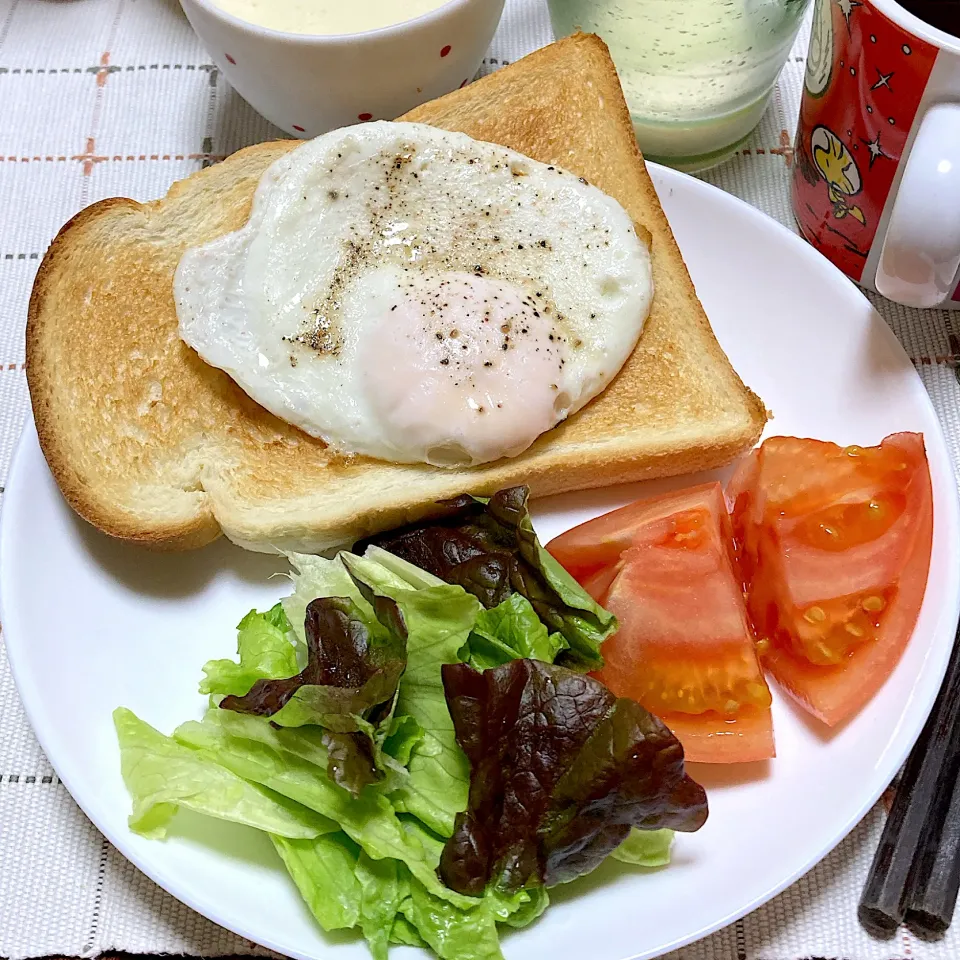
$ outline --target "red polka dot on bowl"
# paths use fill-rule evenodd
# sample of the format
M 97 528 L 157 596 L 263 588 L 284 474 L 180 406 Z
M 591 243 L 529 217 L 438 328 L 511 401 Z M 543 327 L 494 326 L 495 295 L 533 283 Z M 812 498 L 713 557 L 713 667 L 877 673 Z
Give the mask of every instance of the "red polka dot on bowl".
M 372 114 L 367 112 L 358 114 L 358 119 L 364 122 L 368 121 L 372 119 Z
M 236 65 L 236 61 L 233 56 L 228 53 L 225 53 L 225 57 L 228 62 L 233 65 Z
M 303 133 L 301 132 L 305 132 L 305 128 L 297 124 L 292 124 L 292 128 L 297 131 Z
M 446 45 L 441 49 L 440 54 L 441 58 L 446 57 L 450 53 L 452 49 L 450 45 Z

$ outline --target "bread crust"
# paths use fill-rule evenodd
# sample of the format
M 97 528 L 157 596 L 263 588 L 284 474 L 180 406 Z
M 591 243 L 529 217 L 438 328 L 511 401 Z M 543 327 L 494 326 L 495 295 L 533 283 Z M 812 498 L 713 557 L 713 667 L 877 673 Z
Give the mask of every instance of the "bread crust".
M 652 245 L 655 291 L 653 310 L 634 354 L 605 393 L 518 457 L 475 468 L 453 470 L 342 457 L 254 404 L 225 374 L 206 365 L 177 338 L 171 278 L 183 249 L 242 226 L 262 170 L 299 141 L 274 141 L 249 147 L 173 185 L 164 199 L 143 204 L 120 197 L 101 201 L 80 212 L 62 228 L 40 264 L 29 304 L 26 341 L 27 377 L 40 444 L 57 484 L 73 509 L 98 530 L 158 550 L 199 548 L 223 533 L 252 550 L 322 549 L 425 515 L 434 501 L 467 490 L 478 494 L 523 481 L 540 495 L 698 471 L 726 464 L 758 440 L 767 416 L 762 402 L 741 383 L 713 335 L 643 162 L 609 53 L 599 38 L 578 33 L 460 90 L 418 108 L 402 118 L 460 131 L 572 169 L 621 201 Z
M 105 503 L 90 486 L 89 482 L 74 466 L 69 445 L 58 415 L 55 385 L 57 372 L 45 349 L 47 337 L 59 333 L 51 328 L 44 310 L 54 284 L 54 270 L 69 256 L 74 236 L 90 223 L 109 216 L 119 208 L 138 208 L 140 204 L 125 198 L 108 198 L 93 204 L 80 211 L 63 226 L 46 252 L 36 275 L 28 305 L 25 344 L 26 367 L 31 407 L 40 445 L 50 469 L 64 497 L 77 514 L 102 531 L 116 538 L 163 550 L 180 550 L 200 547 L 218 538 L 222 532 L 210 508 L 198 512 L 195 517 L 176 523 L 144 528 L 142 520 L 128 515 L 109 502 Z

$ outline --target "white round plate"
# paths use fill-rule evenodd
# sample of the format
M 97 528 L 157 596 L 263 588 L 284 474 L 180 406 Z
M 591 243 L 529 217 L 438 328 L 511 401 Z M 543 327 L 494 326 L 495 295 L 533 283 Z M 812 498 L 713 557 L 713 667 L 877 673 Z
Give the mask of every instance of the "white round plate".
M 766 901 L 818 862 L 852 829 L 891 780 L 918 735 L 939 687 L 958 616 L 958 514 L 955 482 L 941 430 L 925 389 L 895 337 L 854 286 L 804 242 L 755 210 L 709 185 L 663 168 L 653 168 L 654 181 L 716 333 L 738 372 L 776 414 L 770 432 L 873 445 L 895 430 L 924 432 L 936 501 L 930 581 L 915 635 L 889 681 L 858 717 L 832 733 L 775 698 L 776 761 L 736 767 L 691 767 L 708 789 L 712 814 L 700 833 L 678 837 L 672 865 L 645 873 L 609 863 L 588 878 L 553 891 L 554 906 L 533 927 L 503 935 L 505 957 L 539 960 L 651 958 L 721 928 Z M 110 712 L 123 704 L 163 731 L 202 713 L 205 700 L 196 691 L 204 661 L 235 654 L 235 625 L 251 607 L 268 607 L 285 592 L 279 559 L 246 553 L 224 541 L 188 555 L 156 555 L 111 541 L 76 519 L 60 496 L 45 464 L 32 426 L 27 426 L 9 478 L 0 533 L 0 593 L 8 654 L 29 718 L 53 767 L 84 811 L 119 850 L 166 890 L 207 917 L 249 939 L 293 958 L 367 958 L 362 940 L 328 940 L 316 927 L 263 834 L 181 812 L 168 842 L 149 842 L 128 831 L 129 798 L 122 783 Z M 689 478 L 571 495 L 535 503 L 535 521 L 543 541 L 584 519 L 652 492 L 705 479 Z

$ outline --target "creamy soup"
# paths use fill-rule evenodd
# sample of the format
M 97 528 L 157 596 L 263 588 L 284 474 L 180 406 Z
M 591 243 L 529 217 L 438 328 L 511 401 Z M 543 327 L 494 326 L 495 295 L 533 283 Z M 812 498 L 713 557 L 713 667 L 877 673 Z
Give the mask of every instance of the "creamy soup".
M 212 0 L 219 8 L 247 22 L 276 30 L 304 34 L 334 35 L 355 33 L 397 24 L 417 17 L 443 6 L 448 0 Z

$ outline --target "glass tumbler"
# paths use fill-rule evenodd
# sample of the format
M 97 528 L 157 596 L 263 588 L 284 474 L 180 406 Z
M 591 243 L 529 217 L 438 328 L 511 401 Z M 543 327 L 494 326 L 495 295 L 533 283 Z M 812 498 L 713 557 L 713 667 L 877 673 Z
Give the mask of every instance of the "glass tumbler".
M 794 41 L 809 0 L 548 0 L 552 22 L 558 38 L 580 29 L 598 34 L 608 44 L 619 73 L 641 150 L 648 159 L 691 172 L 709 168 L 732 155 L 757 125 Z

